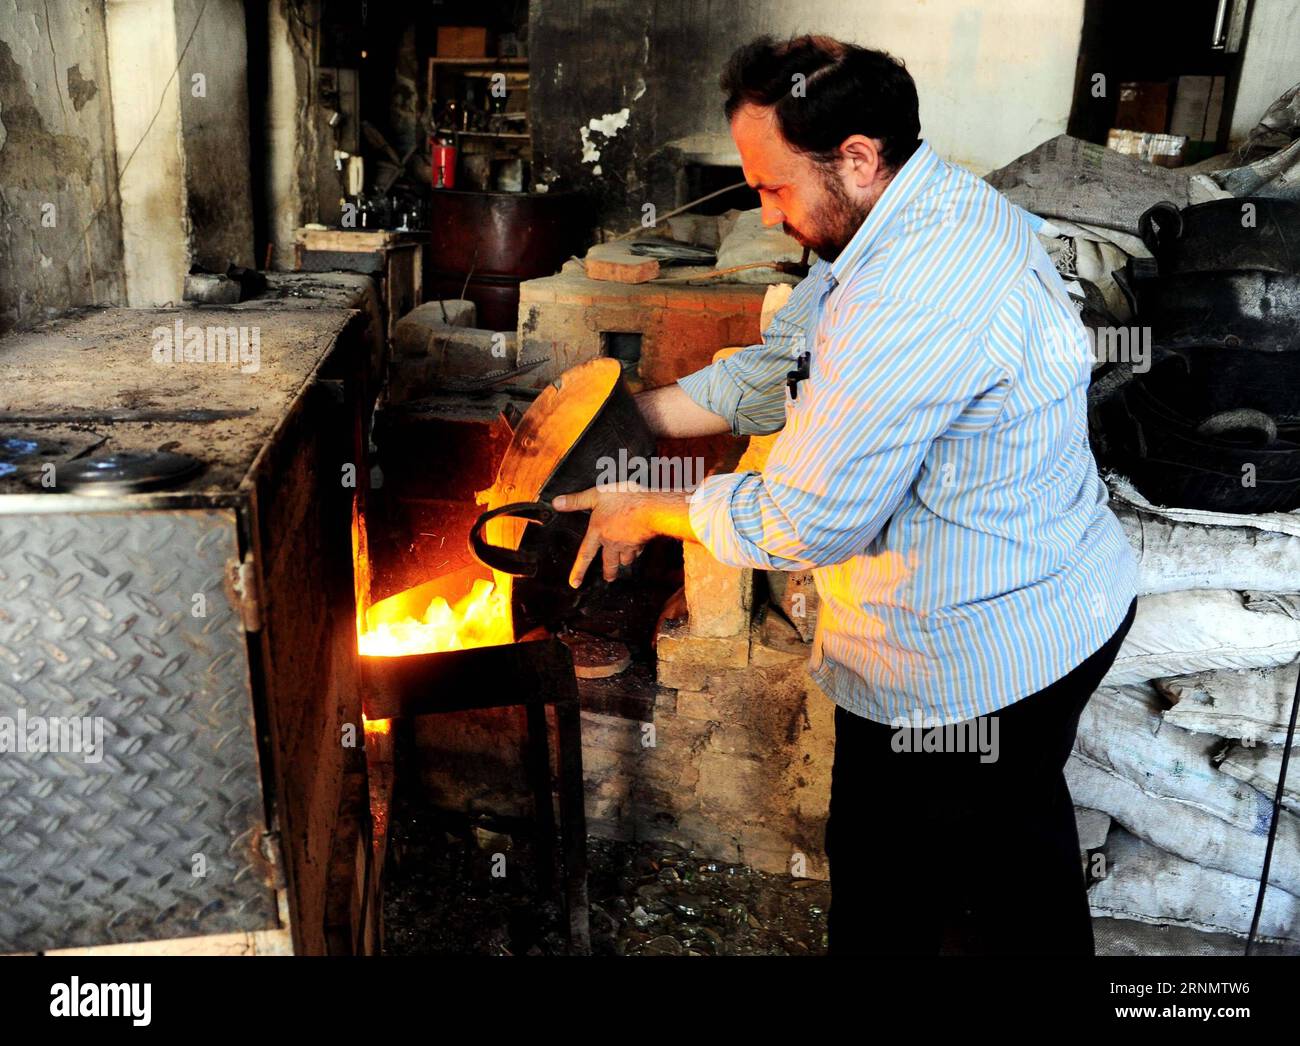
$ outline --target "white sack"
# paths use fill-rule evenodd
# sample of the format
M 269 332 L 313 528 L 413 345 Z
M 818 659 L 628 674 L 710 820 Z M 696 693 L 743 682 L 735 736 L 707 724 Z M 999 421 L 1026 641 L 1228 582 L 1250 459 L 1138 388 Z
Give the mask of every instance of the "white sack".
M 740 213 L 731 229 L 723 238 L 717 253 L 716 269 L 724 269 L 752 263 L 781 261 L 800 262 L 804 249 L 796 240 L 784 233 L 780 226 L 763 227 L 760 208 Z M 787 283 L 798 284 L 799 278 L 791 274 L 779 273 L 770 267 L 745 269 L 724 278 L 729 281 L 757 284 Z
M 1154 686 L 1172 705 L 1164 714 L 1164 720 L 1187 730 L 1241 740 L 1248 743 L 1263 742 L 1276 745 L 1284 743 L 1300 663 L 1293 662 L 1276 668 L 1207 672 L 1156 680 Z
M 1114 686 L 1211 670 L 1273 667 L 1290 662 L 1300 655 L 1300 596 L 1254 592 L 1210 591 L 1181 591 L 1139 596 L 1135 620 L 1103 685 Z
M 1243 527 L 1286 534 L 1300 538 L 1300 510 L 1256 514 L 1215 512 L 1211 510 L 1160 506 L 1154 505 L 1139 492 L 1128 479 L 1112 471 L 1107 471 L 1103 477 L 1108 487 L 1113 509 L 1116 503 L 1121 503 L 1174 520 L 1211 526 Z M 1299 583 L 1292 590 L 1300 590 Z
M 1104 809 L 1117 823 L 1159 847 L 1199 864 L 1245 877 L 1259 877 L 1266 841 L 1265 833 L 1255 834 L 1225 823 L 1215 815 L 1173 796 L 1144 791 L 1136 782 L 1120 776 L 1075 753 L 1066 765 L 1066 777 L 1074 802 Z M 1296 816 L 1284 810 L 1270 875 L 1270 883 L 1300 894 L 1300 830 L 1296 826 Z
M 1112 822 L 1112 818 L 1102 811 L 1084 807 L 1075 807 L 1075 817 L 1081 852 L 1099 849 L 1105 845 Z
M 765 334 L 773 318 L 778 311 L 787 304 L 793 292 L 793 286 L 789 284 L 770 284 L 766 289 L 760 313 L 760 334 Z
M 1132 321 L 1132 310 L 1127 298 L 1111 274 L 1116 270 L 1124 268 L 1130 256 L 1149 258 L 1151 254 L 1139 237 L 1114 230 L 1055 219 L 1043 221 L 1036 232 L 1054 265 L 1066 280 L 1080 278 L 1091 282 L 1101 294 L 1107 309 L 1121 324 Z
M 1233 744 L 1220 764 L 1220 771 L 1260 791 L 1270 797 L 1275 796 L 1281 769 L 1283 747 L 1260 745 L 1249 747 Z M 1300 751 L 1293 749 L 1287 771 L 1287 778 L 1282 797 L 1283 808 L 1300 814 Z
M 1300 536 L 1242 526 L 1214 526 L 1177 520 L 1158 513 L 1140 510 L 1121 503 L 1112 503 L 1111 508 L 1123 527 L 1139 563 L 1139 595 L 1199 589 L 1226 589 L 1284 593 L 1300 591 Z
M 1227 932 L 1246 937 L 1252 921 L 1258 881 L 1205 867 L 1149 845 L 1123 829 L 1115 829 L 1106 848 L 1107 876 L 1089 888 L 1089 902 L 1094 916 L 1130 919 L 1152 924 L 1176 924 L 1207 932 Z M 1300 940 L 1300 898 L 1271 885 L 1266 892 L 1259 932 L 1261 937 L 1277 940 Z
M 1183 731 L 1162 721 L 1159 698 L 1149 686 L 1100 689 L 1092 696 L 1081 717 L 1075 751 L 1065 769 L 1074 804 L 1104 811 L 1127 829 L 1160 848 L 1221 871 L 1256 878 L 1262 866 L 1271 809 L 1270 797 L 1216 770 L 1210 761 L 1220 745 L 1216 739 Z M 1300 820 L 1284 810 L 1279 824 L 1270 881 L 1300 895 Z

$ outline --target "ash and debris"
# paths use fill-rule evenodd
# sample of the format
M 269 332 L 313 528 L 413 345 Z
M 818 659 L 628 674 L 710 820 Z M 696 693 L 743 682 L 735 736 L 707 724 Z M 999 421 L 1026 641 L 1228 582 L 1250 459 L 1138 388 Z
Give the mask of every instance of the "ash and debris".
M 590 916 L 592 955 L 810 955 L 825 954 L 829 883 L 770 874 L 709 858 L 667 843 L 619 842 L 592 838 L 588 842 Z M 564 914 L 560 900 L 539 898 L 528 823 L 462 816 L 407 805 L 394 814 L 384 893 L 385 954 L 395 955 L 564 955 L 567 948 Z

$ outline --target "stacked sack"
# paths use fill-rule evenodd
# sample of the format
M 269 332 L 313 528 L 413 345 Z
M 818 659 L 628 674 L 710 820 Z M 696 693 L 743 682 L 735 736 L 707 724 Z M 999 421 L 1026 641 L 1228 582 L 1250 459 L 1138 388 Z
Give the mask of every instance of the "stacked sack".
M 1300 145 L 1300 85 L 1269 110 L 1261 127 L 1283 139 L 1265 144 L 1281 150 L 1252 166 L 1206 172 L 1162 168 L 1062 135 L 987 176 L 987 180 L 1026 211 L 1094 338 L 1095 362 L 1089 397 L 1090 434 L 1097 459 L 1108 468 L 1112 502 L 1141 564 L 1137 615 L 1113 668 L 1084 711 L 1067 774 L 1077 810 L 1081 844 L 1091 855 L 1093 914 L 1244 935 L 1250 929 L 1300 660 L 1300 195 L 1294 188 Z M 1263 938 L 1300 942 L 1300 779 L 1285 792 L 1260 929 Z
M 1062 136 L 987 177 L 990 182 L 1035 216 L 1038 235 L 1077 301 L 1082 320 L 1098 341 L 1088 408 L 1094 451 L 1106 467 L 1113 506 L 1140 561 L 1137 617 L 1113 668 L 1085 710 L 1066 775 L 1077 806 L 1081 845 L 1092 854 L 1090 898 L 1094 914 L 1243 935 L 1250 930 L 1300 656 L 1300 202 L 1255 184 L 1162 169 Z M 1300 942 L 1300 785 L 1299 780 L 1285 793 L 1260 928 L 1264 938 Z
M 1113 667 L 1085 709 L 1066 776 L 1079 813 L 1081 845 L 1106 857 L 1090 864 L 1102 876 L 1089 888 L 1093 914 L 1244 935 L 1250 929 L 1300 656 L 1300 512 L 1237 514 L 1154 506 L 1123 477 L 1109 475 L 1112 504 L 1139 558 L 1139 599 L 1136 619 Z M 1300 787 L 1291 785 L 1281 814 L 1259 934 L 1264 938 L 1300 942 Z

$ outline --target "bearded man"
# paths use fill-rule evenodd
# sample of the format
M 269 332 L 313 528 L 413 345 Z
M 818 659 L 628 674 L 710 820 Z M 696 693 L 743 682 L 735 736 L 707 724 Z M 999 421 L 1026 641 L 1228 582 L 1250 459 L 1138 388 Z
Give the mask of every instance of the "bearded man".
M 598 552 L 609 579 L 657 534 L 700 542 L 722 563 L 759 569 L 812 572 L 821 602 L 809 673 L 838 708 L 827 845 L 832 891 L 829 936 L 831 954 L 937 954 L 951 918 L 963 917 L 974 949 L 989 953 L 1093 954 L 1093 939 L 1071 798 L 1063 774 L 1083 708 L 1115 657 L 1135 613 L 1136 564 L 1097 472 L 1085 422 L 1091 356 L 1085 332 L 1025 214 L 980 179 L 942 159 L 920 137 L 916 87 L 901 63 L 883 53 L 821 36 L 781 42 L 762 37 L 736 51 L 722 77 L 726 112 L 748 184 L 759 193 L 765 225 L 780 225 L 819 258 L 757 344 L 638 400 L 653 431 L 667 437 L 780 432 L 762 471 L 711 476 L 692 493 L 594 489 L 554 500 L 557 509 L 593 512 L 571 579 L 576 585 Z M 919 725 L 972 726 L 967 736 L 997 738 L 994 748 L 900 744 Z

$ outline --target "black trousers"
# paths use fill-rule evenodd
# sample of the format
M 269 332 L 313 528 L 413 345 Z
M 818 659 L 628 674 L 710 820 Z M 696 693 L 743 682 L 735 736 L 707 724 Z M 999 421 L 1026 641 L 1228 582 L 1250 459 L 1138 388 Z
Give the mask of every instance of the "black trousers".
M 964 737 L 996 741 L 991 762 L 978 751 L 926 750 L 923 730 L 898 730 L 837 708 L 835 749 L 826 842 L 833 894 L 828 918 L 831 955 L 936 955 L 945 941 L 961 940 L 960 950 L 988 954 L 1093 955 L 1094 944 L 1072 801 L 1063 774 L 1085 705 L 1114 660 L 1135 616 L 1136 599 L 1113 637 L 1077 667 L 1046 688 L 992 714 L 967 721 Z M 950 732 L 948 747 L 960 747 Z

